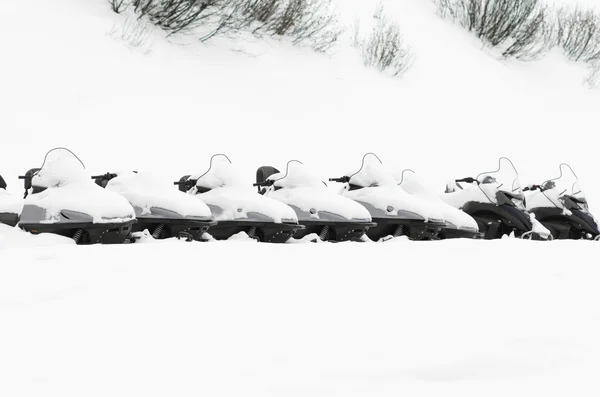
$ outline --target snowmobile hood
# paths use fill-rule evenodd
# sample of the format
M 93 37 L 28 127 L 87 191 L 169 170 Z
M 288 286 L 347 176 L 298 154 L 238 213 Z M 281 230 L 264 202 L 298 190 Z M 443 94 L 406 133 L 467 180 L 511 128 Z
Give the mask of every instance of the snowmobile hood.
M 79 180 L 57 187 L 50 187 L 39 193 L 31 194 L 24 200 L 23 215 L 30 212 L 27 207 L 36 207 L 42 210 L 34 212 L 43 219 L 27 219 L 28 224 L 36 221 L 40 223 L 55 223 L 60 221 L 60 212 L 69 211 L 84 214 L 91 219 L 93 223 L 106 223 L 131 220 L 135 218 L 134 210 L 127 200 L 119 194 L 102 188 L 93 183 L 90 179 Z
M 251 189 L 234 187 L 219 187 L 204 193 L 197 193 L 197 189 L 193 188 L 190 192 L 207 204 L 212 212 L 214 219 L 218 221 L 235 220 L 245 220 L 243 219 L 277 223 L 290 222 L 297 223 L 298 219 L 294 210 L 287 205 L 274 199 L 260 195 Z
M 443 222 L 443 217 L 442 212 L 438 206 L 428 201 L 421 200 L 411 195 L 395 184 L 375 187 L 369 187 L 353 190 L 346 189 L 342 191 L 342 195 L 364 205 L 372 211 L 375 209 L 382 212 L 389 217 L 395 217 L 413 219 L 423 219 L 426 221 L 432 221 Z M 379 217 L 372 213 L 373 218 Z
M 267 193 L 269 197 L 298 209 L 297 211 L 298 215 L 301 220 L 351 221 L 371 222 L 371 216 L 368 210 L 360 204 L 352 200 L 337 194 L 333 191 L 321 184 L 321 186 L 309 187 L 283 188 Z
M 435 206 L 441 211 L 443 219 L 449 227 L 472 231 L 478 231 L 478 225 L 474 218 L 462 211 L 448 204 L 442 200 L 434 193 L 421 184 L 414 172 L 404 172 L 395 175 L 397 181 L 402 183 L 399 186 L 408 193 L 424 201 L 428 201 Z
M 181 217 L 195 217 L 210 220 L 212 216 L 210 209 L 204 202 L 194 197 L 177 190 L 173 190 L 170 184 L 163 183 L 152 174 L 140 172 L 125 172 L 110 180 L 106 186 L 107 190 L 115 192 L 125 197 L 136 210 L 138 216 L 161 213 L 166 214 L 164 210 L 166 210 L 170 217 L 174 215 Z
M 22 210 L 24 203 L 23 199 L 12 195 L 5 190 L 0 188 L 0 213 L 5 213 L 20 214 Z

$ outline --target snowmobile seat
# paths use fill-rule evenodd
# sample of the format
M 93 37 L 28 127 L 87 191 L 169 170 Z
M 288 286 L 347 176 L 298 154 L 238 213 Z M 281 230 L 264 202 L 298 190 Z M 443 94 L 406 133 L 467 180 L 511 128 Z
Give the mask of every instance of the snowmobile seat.
M 7 187 L 7 185 L 5 181 L 1 175 L 0 176 L 0 189 L 6 189 Z
M 275 174 L 280 173 L 280 171 L 275 168 L 271 166 L 262 166 L 257 169 L 256 176 L 256 183 L 262 183 L 266 181 L 269 177 Z

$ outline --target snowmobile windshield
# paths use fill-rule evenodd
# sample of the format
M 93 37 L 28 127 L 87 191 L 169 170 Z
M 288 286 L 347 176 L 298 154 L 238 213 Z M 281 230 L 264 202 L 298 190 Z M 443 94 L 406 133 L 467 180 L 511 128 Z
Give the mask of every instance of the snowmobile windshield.
M 292 160 L 287 163 L 285 173 L 281 173 L 273 175 L 268 179 L 275 180 L 274 185 L 278 187 L 287 188 L 310 187 L 324 188 L 326 186 L 320 178 L 308 167 L 307 167 L 298 160 Z
M 587 203 L 586 197 L 581 187 L 577 176 L 571 167 L 567 164 L 564 163 L 559 166 L 560 176 L 546 181 L 542 184 L 543 192 L 548 199 L 556 206 L 560 208 L 564 207 L 564 198 L 568 197 L 577 204 L 581 205 L 583 208 Z
M 347 174 L 350 178 L 349 184 L 363 187 L 370 187 L 392 185 L 397 185 L 397 182 L 392 172 L 386 168 L 378 157 L 372 153 L 367 153 L 363 158 L 361 166 L 359 170 L 355 172 Z
M 196 186 L 212 189 L 223 187 L 246 187 L 243 181 L 239 176 L 239 172 L 226 155 L 222 154 L 217 154 L 212 156 L 210 162 L 208 170 L 202 174 L 192 175 L 190 179 L 197 179 Z
M 57 187 L 74 182 L 83 181 L 89 182 L 89 177 L 81 160 L 71 151 L 65 148 L 56 148 L 51 150 L 46 154 L 42 165 L 38 171 L 32 176 L 32 185 L 42 187 Z
M 497 190 L 506 193 L 512 198 L 521 199 L 521 201 L 524 197 L 522 186 L 518 177 L 518 173 L 510 159 L 503 157 L 499 159 L 498 169 L 494 171 L 486 172 L 479 174 L 476 179 L 480 185 L 492 186 Z

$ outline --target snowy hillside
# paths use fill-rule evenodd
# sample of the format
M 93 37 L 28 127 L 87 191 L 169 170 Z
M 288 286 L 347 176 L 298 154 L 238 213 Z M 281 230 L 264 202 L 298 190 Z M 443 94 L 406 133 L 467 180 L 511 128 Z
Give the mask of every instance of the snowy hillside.
M 413 242 L 400 239 L 385 243 L 259 244 L 249 241 L 190 243 L 174 240 L 118 246 L 75 246 L 71 240 L 51 235 L 32 236 L 0 224 L 0 396 L 451 396 L 597 396 L 600 365 L 598 243 L 573 241 L 538 242 L 521 240 Z M 301 160 L 325 180 L 359 168 L 364 152 L 375 152 L 392 170 L 413 169 L 441 193 L 447 180 L 493 170 L 500 155 L 512 158 L 525 185 L 557 176 L 559 162 L 568 162 L 577 171 L 593 212 L 600 213 L 600 188 L 597 168 L 600 90 L 584 86 L 585 67 L 565 60 L 557 51 L 536 62 L 505 61 L 459 26 L 439 17 L 432 2 L 424 0 L 384 0 L 387 13 L 400 24 L 404 38 L 414 53 L 414 63 L 404 76 L 395 79 L 364 66 L 347 33 L 328 56 L 272 39 L 214 39 L 202 44 L 190 37 L 169 37 L 149 26 L 142 44 L 133 49 L 122 36 L 132 20 L 112 12 L 106 0 L 34 0 L 3 3 L 0 44 L 3 61 L 0 65 L 0 170 L 11 194 L 23 194 L 18 176 L 41 163 L 48 149 L 63 145 L 76 152 L 92 175 L 128 169 L 158 173 L 168 181 L 207 170 L 212 153 L 226 153 L 252 184 L 257 167 L 267 164 L 282 168 L 290 158 Z M 357 19 L 368 25 L 379 0 L 337 0 L 340 23 L 349 28 Z M 576 2 L 597 7 L 596 0 Z

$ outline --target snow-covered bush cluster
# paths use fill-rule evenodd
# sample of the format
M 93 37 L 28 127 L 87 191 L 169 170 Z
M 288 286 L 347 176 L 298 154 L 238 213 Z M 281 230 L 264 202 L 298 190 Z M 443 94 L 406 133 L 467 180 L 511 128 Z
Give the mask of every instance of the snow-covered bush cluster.
M 287 37 L 295 45 L 307 45 L 317 51 L 325 52 L 335 44 L 341 32 L 337 20 L 337 16 L 332 9 L 331 0 L 109 0 L 112 10 L 121 13 L 131 9 L 140 20 L 145 19 L 170 34 L 189 33 L 196 35 L 200 41 L 205 41 L 218 35 L 234 35 L 243 32 L 249 32 L 257 36 Z
M 473 33 L 487 45 L 501 49 L 503 57 L 527 60 L 538 59 L 556 47 L 560 47 L 569 60 L 588 64 L 593 69 L 587 83 L 594 84 L 600 71 L 600 15 L 597 11 L 583 9 L 579 7 L 565 7 L 554 9 L 548 6 L 541 0 L 435 0 L 439 14 L 443 17 L 451 19 Z
M 504 57 L 511 57 L 531 59 L 539 57 L 553 47 L 555 43 L 555 23 L 549 20 L 547 8 L 538 0 L 435 0 L 440 15 L 451 19 L 457 22 L 466 29 L 472 32 L 486 44 L 495 47 L 502 48 Z
M 403 74 L 411 64 L 413 56 L 409 46 L 405 42 L 401 33 L 400 26 L 386 15 L 381 4 L 377 9 L 374 16 L 375 23 L 372 29 L 365 35 L 361 35 L 359 22 L 355 23 L 352 42 L 354 47 L 360 51 L 363 61 L 366 66 L 374 67 L 383 72 L 389 73 L 393 76 L 399 76 Z

